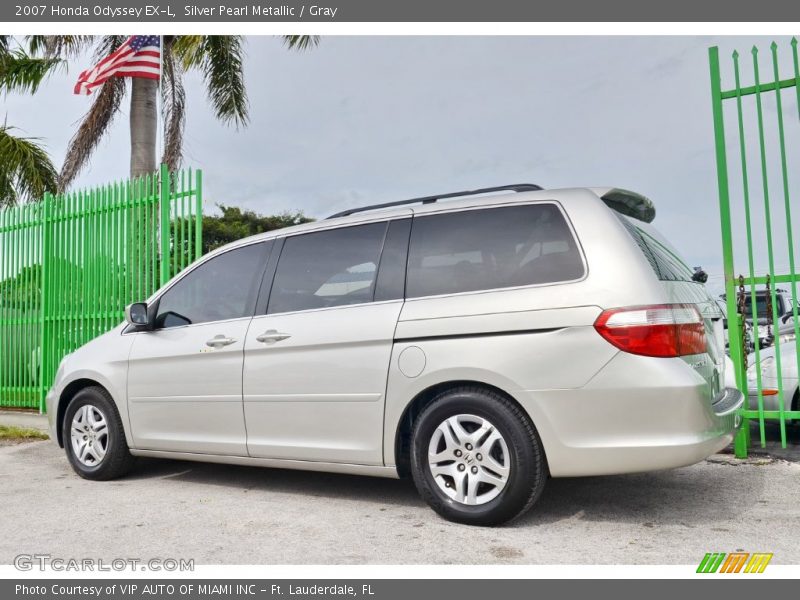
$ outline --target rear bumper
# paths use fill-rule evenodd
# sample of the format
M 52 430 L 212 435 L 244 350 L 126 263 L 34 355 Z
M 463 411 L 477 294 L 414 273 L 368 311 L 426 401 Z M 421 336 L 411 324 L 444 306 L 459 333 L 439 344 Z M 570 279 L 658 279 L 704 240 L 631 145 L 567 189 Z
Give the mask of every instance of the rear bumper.
M 649 358 L 620 353 L 584 388 L 568 390 L 526 391 L 522 403 L 531 415 L 542 438 L 551 474 L 555 477 L 620 474 L 665 469 L 691 465 L 730 445 L 741 420 L 736 411 L 744 404 L 744 394 L 730 387 L 716 399 L 711 398 L 708 384 L 681 359 Z

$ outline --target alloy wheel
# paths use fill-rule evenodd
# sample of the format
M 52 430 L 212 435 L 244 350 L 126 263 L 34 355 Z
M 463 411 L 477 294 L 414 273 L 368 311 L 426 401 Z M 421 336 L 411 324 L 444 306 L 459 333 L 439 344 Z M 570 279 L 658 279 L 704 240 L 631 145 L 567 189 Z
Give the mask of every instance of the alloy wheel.
M 108 449 L 108 425 L 104 413 L 94 405 L 88 404 L 80 407 L 74 415 L 71 425 L 71 442 L 74 455 L 81 464 L 90 467 L 94 467 L 100 464 L 105 456 Z
M 456 502 L 468 505 L 480 505 L 491 501 L 501 493 L 508 482 L 511 468 L 508 446 L 500 431 L 487 419 L 471 414 L 460 414 L 448 418 L 437 427 L 430 440 L 428 451 L 428 467 L 440 491 Z

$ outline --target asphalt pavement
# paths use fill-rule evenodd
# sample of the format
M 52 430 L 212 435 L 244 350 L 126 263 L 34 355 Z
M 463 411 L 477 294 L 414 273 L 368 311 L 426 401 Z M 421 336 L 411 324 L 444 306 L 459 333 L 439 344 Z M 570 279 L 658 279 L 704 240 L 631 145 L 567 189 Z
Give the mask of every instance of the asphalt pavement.
M 800 530 L 800 463 L 757 454 L 743 461 L 722 453 L 694 466 L 667 471 L 621 476 L 551 480 L 535 509 L 509 527 L 479 528 L 447 523 L 420 501 L 410 481 L 149 459 L 140 461 L 133 474 L 114 482 L 90 482 L 74 475 L 63 453 L 51 440 L 0 448 L 0 563 L 9 564 L 17 554 L 47 553 L 62 558 L 192 558 L 198 564 L 475 564 L 502 563 L 553 564 L 696 564 L 709 551 L 774 552 L 773 563 L 797 564 Z

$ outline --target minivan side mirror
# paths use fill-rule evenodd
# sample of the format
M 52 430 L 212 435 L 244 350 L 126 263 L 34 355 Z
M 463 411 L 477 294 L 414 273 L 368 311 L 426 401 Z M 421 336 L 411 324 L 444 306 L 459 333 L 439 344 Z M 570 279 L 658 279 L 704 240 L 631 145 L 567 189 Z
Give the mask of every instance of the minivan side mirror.
M 151 325 L 149 312 L 147 303 L 143 302 L 129 304 L 125 310 L 126 319 L 131 325 L 138 326 L 144 326 L 146 327 Z

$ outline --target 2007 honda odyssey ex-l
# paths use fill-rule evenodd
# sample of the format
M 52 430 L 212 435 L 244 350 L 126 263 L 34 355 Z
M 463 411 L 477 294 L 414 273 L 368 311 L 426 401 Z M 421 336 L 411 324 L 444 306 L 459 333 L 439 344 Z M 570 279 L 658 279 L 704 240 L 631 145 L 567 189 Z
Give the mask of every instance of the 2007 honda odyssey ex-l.
M 536 502 L 548 477 L 618 474 L 690 465 L 725 447 L 733 438 L 743 397 L 737 389 L 725 389 L 723 325 L 717 304 L 674 250 L 649 224 L 656 212 L 647 198 L 617 188 L 544 190 L 530 184 L 409 200 L 347 211 L 329 219 L 243 239 L 203 257 L 143 303 L 128 306 L 127 321 L 63 359 L 46 403 L 53 433 L 79 476 L 102 481 L 124 475 L 137 455 L 393 477 L 411 475 L 423 499 L 445 518 L 470 524 L 497 525 L 521 515 Z

